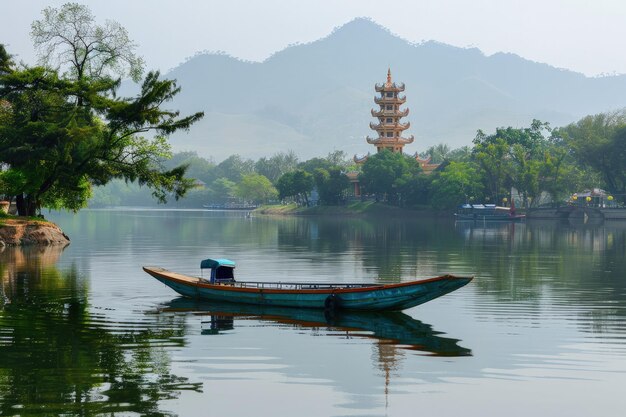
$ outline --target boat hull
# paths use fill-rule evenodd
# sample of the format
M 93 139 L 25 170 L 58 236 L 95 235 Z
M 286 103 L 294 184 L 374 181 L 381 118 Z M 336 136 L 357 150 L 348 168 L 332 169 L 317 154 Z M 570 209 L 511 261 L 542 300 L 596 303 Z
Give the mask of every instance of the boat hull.
M 471 221 L 475 221 L 498 222 L 516 222 L 525 220 L 525 215 L 516 215 L 512 216 L 508 215 L 491 215 L 469 214 L 455 214 L 456 220 Z
M 332 286 L 320 284 L 320 288 L 314 288 L 316 284 L 307 284 L 307 289 L 293 289 L 283 288 L 279 283 L 268 284 L 269 288 L 262 286 L 248 287 L 247 283 L 227 284 L 213 284 L 205 282 L 200 278 L 171 272 L 162 268 L 154 267 L 143 267 L 144 271 L 185 297 L 214 301 L 285 307 L 381 311 L 398 311 L 419 305 L 460 288 L 471 281 L 473 277 L 460 277 L 448 275 L 422 280 L 397 284 L 381 285 L 377 284 L 352 286 Z

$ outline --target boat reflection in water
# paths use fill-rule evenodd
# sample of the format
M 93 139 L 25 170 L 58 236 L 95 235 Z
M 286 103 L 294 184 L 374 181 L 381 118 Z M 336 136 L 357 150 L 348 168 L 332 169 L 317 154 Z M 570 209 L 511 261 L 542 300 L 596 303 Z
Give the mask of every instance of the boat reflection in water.
M 461 356 L 471 356 L 471 350 L 458 345 L 459 340 L 442 336 L 429 325 L 400 312 L 380 312 L 328 311 L 313 309 L 301 309 L 261 306 L 231 303 L 217 303 L 180 297 L 160 307 L 161 312 L 186 312 L 206 316 L 206 320 L 202 320 L 202 335 L 212 335 L 234 329 L 238 320 L 260 320 L 290 325 L 300 328 L 326 328 L 333 331 L 342 330 L 341 336 L 370 338 L 382 343 L 394 345 L 400 348 L 421 352 L 428 355 L 452 357 Z M 328 335 L 340 334 L 332 332 Z

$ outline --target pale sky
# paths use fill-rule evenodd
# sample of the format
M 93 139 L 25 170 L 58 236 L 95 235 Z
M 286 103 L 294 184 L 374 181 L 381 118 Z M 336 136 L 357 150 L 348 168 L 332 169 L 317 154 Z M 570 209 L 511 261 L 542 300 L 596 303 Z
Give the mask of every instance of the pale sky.
M 244 60 L 261 61 L 290 44 L 311 42 L 327 35 L 334 29 L 357 17 L 369 17 L 404 39 L 413 42 L 433 40 L 461 47 L 477 47 L 487 55 L 497 52 L 511 52 L 531 60 L 573 70 L 591 76 L 603 74 L 626 74 L 626 0 L 317 0 L 106 0 L 80 0 L 76 2 L 89 6 L 99 22 L 109 19 L 117 21 L 127 28 L 132 39 L 139 44 L 138 54 L 144 57 L 148 69 L 169 70 L 199 51 L 222 51 Z M 35 57 L 29 34 L 31 21 L 41 18 L 41 10 L 48 6 L 59 6 L 67 1 L 41 0 L 0 0 L 0 43 L 6 44 L 8 51 L 27 63 L 34 63 Z

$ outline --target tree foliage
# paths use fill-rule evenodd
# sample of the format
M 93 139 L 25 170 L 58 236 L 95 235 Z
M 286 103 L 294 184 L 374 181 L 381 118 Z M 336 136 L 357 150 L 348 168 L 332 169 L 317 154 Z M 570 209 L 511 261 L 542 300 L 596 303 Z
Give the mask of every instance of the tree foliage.
M 390 202 L 391 204 L 396 203 L 401 199 L 401 195 L 406 192 L 411 183 L 421 171 L 421 169 L 415 159 L 401 153 L 395 153 L 388 150 L 383 150 L 367 159 L 362 168 L 359 179 L 363 187 L 367 193 L 376 195 L 376 199 Z
M 278 192 L 269 179 L 262 175 L 254 173 L 243 176 L 239 184 L 236 186 L 235 193 L 241 199 L 255 203 L 267 203 L 278 196 Z
M 233 182 L 226 178 L 221 177 L 212 182 L 209 188 L 209 197 L 210 201 L 214 203 L 218 203 L 222 204 L 227 202 L 230 198 L 235 196 L 235 193 L 237 189 L 237 185 Z
M 277 153 L 268 158 L 262 156 L 254 165 L 255 172 L 256 172 L 268 178 L 273 184 L 284 174 L 295 169 L 298 163 L 298 158 L 293 150 L 285 153 Z
M 430 147 L 424 152 L 419 155 L 423 158 L 430 157 L 431 163 L 435 163 L 439 164 L 443 162 L 447 159 L 448 155 L 451 151 L 450 147 L 446 144 L 442 144 L 434 145 Z
M 215 163 L 211 160 L 199 156 L 197 152 L 193 151 L 186 151 L 173 154 L 171 158 L 162 161 L 163 166 L 165 166 L 167 170 L 181 165 L 187 167 L 186 174 L 189 178 L 199 180 L 207 184 L 209 184 L 216 180 L 218 174 Z
M 346 175 L 342 171 L 341 169 L 336 167 L 328 170 L 321 168 L 316 169 L 314 173 L 315 184 L 318 191 L 321 203 L 327 205 L 337 205 L 344 199 L 346 190 L 350 187 L 350 183 Z
M 219 177 L 227 178 L 231 181 L 235 182 L 239 182 L 244 175 L 254 173 L 254 161 L 248 159 L 244 159 L 239 155 L 232 155 L 217 165 L 216 169 Z
M 619 196 L 622 201 L 626 201 L 626 109 L 619 111 L 588 116 L 559 130 L 558 133 L 562 136 L 564 141 L 573 152 L 575 157 L 586 167 L 596 171 L 602 176 L 606 188 L 612 193 Z
M 64 62 L 74 56 L 73 69 L 61 76 L 57 70 L 47 67 L 13 67 L 5 50 L 1 58 L 3 70 L 0 74 L 0 102 L 2 109 L 0 120 L 0 162 L 19 173 L 25 182 L 15 197 L 19 214 L 35 215 L 41 207 L 62 208 L 77 210 L 85 205 L 94 185 L 104 185 L 116 177 L 151 187 L 154 197 L 162 201 L 172 194 L 177 199 L 191 187 L 191 181 L 185 178 L 185 165 L 165 170 L 161 162 L 171 156 L 166 137 L 177 130 L 185 130 L 202 117 L 202 112 L 181 118 L 177 111 L 162 109 L 180 90 L 175 81 L 162 79 L 158 72 L 149 72 L 143 80 L 139 94 L 132 98 L 118 98 L 115 94 L 121 82 L 107 76 L 107 70 L 118 70 L 116 59 L 122 59 L 132 43 L 116 44 L 114 35 L 93 25 L 93 17 L 83 5 L 67 4 L 59 11 L 46 8 L 44 21 L 33 23 L 35 43 L 48 48 L 42 59 L 47 62 L 55 56 Z M 126 33 L 118 26 L 108 26 L 115 32 Z M 68 54 L 68 41 L 76 47 Z M 103 36 L 102 42 L 90 36 Z M 103 41 L 112 42 L 105 47 Z M 142 136 L 149 133 L 152 137 Z
M 102 185 L 114 178 L 123 178 L 153 188 L 155 197 L 163 202 L 170 192 L 177 198 L 184 194 L 190 184 L 184 178 L 185 167 L 179 167 L 166 171 L 161 171 L 160 160 L 171 154 L 165 137 L 179 129 L 186 129 L 202 116 L 201 112 L 180 119 L 177 112 L 162 110 L 158 106 L 172 99 L 179 89 L 172 80 L 160 80 L 158 72 L 149 73 L 143 83 L 139 96 L 131 99 L 111 98 L 118 84 L 107 80 L 81 82 L 61 78 L 55 71 L 37 67 L 14 71 L 0 78 L 0 97 L 10 103 L 11 115 L 9 122 L 0 125 L 0 153 L 2 161 L 13 169 L 21 171 L 28 180 L 23 192 L 27 200 L 21 210 L 33 214 L 40 206 L 63 207 L 76 210 L 87 202 L 89 185 Z M 152 139 L 144 138 L 141 134 L 152 131 L 158 136 Z M 76 97 L 81 97 L 83 105 L 77 105 Z M 46 198 L 48 192 L 54 199 Z
M 482 173 L 485 187 L 492 201 L 497 203 L 503 198 L 508 196 L 513 186 L 522 196 L 524 203 L 534 204 L 539 201 L 542 192 L 550 192 L 553 198 L 558 199 L 562 194 L 561 188 L 565 183 L 566 175 L 574 171 L 567 166 L 569 162 L 567 150 L 554 134 L 548 124 L 534 119 L 529 128 L 498 128 L 494 134 L 488 136 L 480 130 L 474 140 L 473 158 L 479 165 Z
M 70 77 L 76 79 L 128 76 L 135 81 L 139 81 L 143 72 L 143 59 L 135 55 L 136 44 L 129 38 L 127 30 L 118 23 L 114 21 L 107 20 L 104 25 L 96 24 L 95 18 L 87 6 L 76 3 L 66 3 L 59 8 L 47 7 L 42 12 L 43 16 L 41 20 L 34 21 L 31 26 L 31 36 L 38 51 L 41 65 L 54 67 L 67 72 Z
M 0 43 L 0 75 L 1 75 L 5 74 L 11 71 L 14 65 L 14 63 L 12 59 L 12 57 L 7 51 L 4 45 Z
M 314 186 L 314 179 L 311 174 L 303 170 L 298 169 L 294 171 L 286 173 L 280 177 L 276 185 L 281 200 L 287 198 L 292 198 L 300 205 L 309 205 L 309 196 Z
M 434 208 L 447 209 L 454 208 L 460 204 L 476 200 L 482 197 L 483 192 L 480 175 L 474 164 L 467 162 L 458 162 L 452 161 L 440 172 L 435 174 L 432 183 L 432 204 Z
M 316 170 L 320 169 L 327 170 L 327 171 L 335 167 L 330 161 L 325 158 L 319 157 L 315 157 L 308 160 L 298 164 L 298 168 L 311 174 L 313 174 Z
M 468 146 L 464 146 L 462 147 L 450 150 L 446 155 L 445 160 L 449 161 L 466 162 L 471 161 L 472 149 Z

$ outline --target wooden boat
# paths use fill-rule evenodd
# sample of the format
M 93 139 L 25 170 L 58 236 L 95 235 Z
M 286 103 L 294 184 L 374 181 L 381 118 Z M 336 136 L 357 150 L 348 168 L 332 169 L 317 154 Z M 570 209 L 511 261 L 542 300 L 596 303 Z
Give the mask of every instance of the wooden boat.
M 455 214 L 456 220 L 485 221 L 503 221 L 512 222 L 524 220 L 526 216 L 523 214 L 517 214 L 514 208 L 496 206 L 495 204 L 464 204 L 460 206 Z
M 463 277 L 447 275 L 416 281 L 393 284 L 371 284 L 271 282 L 241 282 L 234 279 L 235 262 L 225 259 L 206 259 L 201 262 L 201 270 L 211 269 L 207 277 L 190 276 L 174 272 L 158 267 L 144 266 L 144 271 L 182 295 L 187 297 L 207 300 L 284 307 L 380 311 L 398 311 L 416 306 L 451 292 L 469 283 L 473 277 Z

